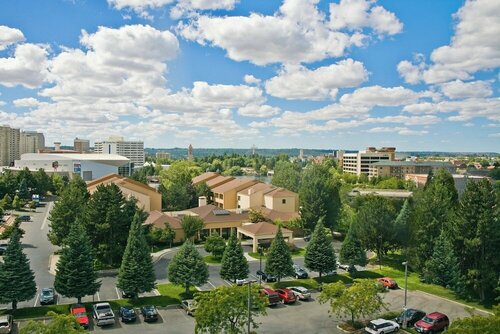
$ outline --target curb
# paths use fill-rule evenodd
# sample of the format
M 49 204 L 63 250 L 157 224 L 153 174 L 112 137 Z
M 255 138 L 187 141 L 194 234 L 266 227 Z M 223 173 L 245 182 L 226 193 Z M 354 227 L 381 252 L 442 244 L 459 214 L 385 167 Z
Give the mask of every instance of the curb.
M 415 290 L 413 291 L 419 292 L 426 295 L 442 299 L 443 300 L 447 300 L 445 301 L 451 302 L 464 307 L 465 308 L 469 308 L 479 312 L 485 313 L 489 315 L 494 315 L 494 313 L 481 309 L 471 306 L 455 301 L 450 299 L 433 294 L 419 290 Z

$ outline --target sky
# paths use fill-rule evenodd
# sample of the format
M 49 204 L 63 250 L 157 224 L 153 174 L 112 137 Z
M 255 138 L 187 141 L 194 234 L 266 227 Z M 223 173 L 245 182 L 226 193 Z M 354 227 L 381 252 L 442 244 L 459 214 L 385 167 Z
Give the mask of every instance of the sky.
M 328 0 L 18 0 L 14 1 L 0 0 L 0 124 L 44 133 L 48 146 L 56 140 L 71 146 L 75 137 L 97 140 L 116 134 L 131 140 L 143 140 L 146 147 L 161 147 L 247 148 L 254 146 L 264 148 L 364 149 L 369 146 L 391 146 L 403 151 L 500 152 L 500 1 L 484 0 Z

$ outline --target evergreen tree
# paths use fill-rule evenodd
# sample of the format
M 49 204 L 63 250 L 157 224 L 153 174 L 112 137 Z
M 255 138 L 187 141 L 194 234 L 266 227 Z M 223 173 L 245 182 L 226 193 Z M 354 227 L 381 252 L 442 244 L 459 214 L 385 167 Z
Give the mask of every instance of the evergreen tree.
M 11 209 L 12 205 L 12 200 L 8 194 L 5 194 L 1 201 L 0 202 L 0 206 L 1 206 L 5 209 Z
M 394 229 L 393 240 L 392 242 L 395 248 L 406 248 L 410 240 L 410 230 L 412 214 L 412 205 L 410 199 L 406 199 L 394 223 Z
M 354 222 L 350 227 L 345 239 L 342 244 L 340 251 L 340 262 L 347 265 L 352 266 L 357 265 L 364 266 L 368 263 L 365 249 L 363 247 L 361 242 L 357 236 L 356 231 L 356 226 Z
M 142 214 L 138 211 L 134 217 L 130 230 L 126 248 L 123 257 L 121 266 L 118 275 L 118 281 L 117 286 L 124 291 L 132 294 L 137 297 L 139 293 L 147 292 L 153 290 L 155 286 L 155 274 L 151 256 L 148 250 L 149 248 L 147 244 L 142 225 Z
M 85 182 L 79 177 L 74 177 L 68 185 L 69 186 L 63 188 L 57 201 L 50 212 L 50 230 L 48 236 L 51 243 L 55 245 L 62 246 L 65 244 L 65 240 L 69 234 L 70 228 L 74 223 L 82 214 L 89 198 Z
M 424 275 L 425 281 L 443 286 L 449 288 L 455 288 L 459 282 L 459 271 L 458 260 L 453 250 L 452 244 L 444 231 L 442 231 L 435 243 L 435 248 L 432 257 L 425 263 Z
M 484 179 L 479 182 L 469 181 L 460 200 L 457 214 L 454 219 L 453 228 L 451 234 L 454 239 L 454 249 L 460 262 L 460 271 L 465 280 L 466 288 L 473 297 L 478 297 L 483 301 L 493 299 L 495 286 L 500 270 L 500 235 L 500 200 L 499 193 L 495 191 L 492 185 L 488 180 Z
M 341 204 L 339 192 L 340 186 L 339 182 L 331 175 L 327 166 L 321 165 L 313 165 L 304 170 L 299 192 L 299 196 L 301 205 L 301 216 L 304 222 L 305 228 L 311 231 L 314 230 L 315 225 L 322 216 L 325 220 L 325 226 L 331 230 L 338 224 L 341 208 Z
M 14 197 L 13 201 L 12 202 L 12 208 L 17 211 L 20 211 L 21 207 L 21 202 L 20 197 L 16 194 Z
M 214 258 L 220 259 L 222 256 L 224 252 L 226 245 L 226 241 L 215 232 L 208 237 L 205 242 L 205 249 L 206 251 L 211 253 Z
M 20 198 L 26 200 L 30 198 L 30 195 L 26 179 L 22 179 L 20 183 L 19 188 L 18 194 Z
M 222 263 L 220 271 L 220 276 L 225 279 L 235 282 L 237 278 L 238 279 L 243 279 L 247 277 L 249 273 L 249 268 L 248 263 L 244 255 L 243 249 L 241 245 L 234 232 L 232 232 L 225 248 L 222 259 Z
M 15 310 L 19 301 L 25 301 L 29 300 L 35 296 L 37 291 L 35 281 L 35 277 L 34 273 L 30 268 L 29 260 L 23 252 L 22 249 L 22 245 L 20 240 L 21 236 L 20 230 L 15 228 L 11 236 L 4 256 L 0 274 L 0 301 L 5 303 L 9 302 L 12 303 L 12 309 Z
M 168 278 L 170 282 L 184 287 L 187 295 L 190 287 L 205 284 L 209 279 L 208 267 L 199 253 L 191 242 L 187 239 L 171 261 L 168 267 Z
M 266 264 L 266 272 L 277 277 L 279 283 L 282 277 L 292 276 L 294 273 L 293 264 L 290 251 L 282 235 L 281 226 L 278 226 L 278 230 L 274 239 L 272 242 L 267 255 Z
M 55 290 L 64 296 L 77 298 L 80 304 L 83 296 L 95 294 L 100 289 L 101 282 L 97 280 L 97 273 L 94 269 L 94 261 L 92 248 L 85 230 L 80 221 L 76 221 L 71 227 L 70 231 L 57 266 L 54 284 Z
M 305 266 L 310 270 L 318 272 L 320 278 L 323 273 L 327 273 L 336 269 L 336 258 L 332 243 L 325 232 L 325 229 L 322 218 L 317 224 L 305 252 Z

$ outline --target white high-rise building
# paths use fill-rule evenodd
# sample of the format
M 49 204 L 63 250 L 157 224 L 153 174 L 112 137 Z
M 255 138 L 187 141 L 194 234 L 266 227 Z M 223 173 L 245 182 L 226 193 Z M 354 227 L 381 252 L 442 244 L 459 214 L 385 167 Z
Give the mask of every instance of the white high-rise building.
M 13 166 L 15 160 L 20 158 L 20 129 L 15 129 L 5 125 L 6 126 L 0 126 L 0 166 Z
M 341 162 L 344 173 L 349 173 L 359 175 L 364 174 L 368 175 L 370 170 L 370 165 L 377 162 L 382 161 L 391 161 L 395 159 L 395 153 L 396 149 L 393 147 L 384 147 L 377 149 L 373 147 L 370 147 L 365 150 L 357 153 L 347 153 L 339 154 L 339 159 Z
M 45 138 L 43 133 L 39 133 L 34 131 L 24 131 L 20 133 L 20 154 L 29 153 L 38 153 L 38 151 L 45 148 Z
M 120 166 L 119 171 L 120 175 L 130 176 L 134 168 L 139 168 L 143 166 L 145 161 L 144 142 L 140 141 L 124 141 L 122 137 L 116 136 L 112 136 L 105 140 L 101 141 L 96 141 L 94 147 L 94 152 L 98 154 L 115 154 L 123 156 L 130 160 L 130 165 L 121 167 Z

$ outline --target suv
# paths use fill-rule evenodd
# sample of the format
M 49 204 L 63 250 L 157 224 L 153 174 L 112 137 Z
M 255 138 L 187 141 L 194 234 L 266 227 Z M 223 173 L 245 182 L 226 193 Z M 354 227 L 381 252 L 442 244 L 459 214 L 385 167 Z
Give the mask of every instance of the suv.
M 182 300 L 181 303 L 181 307 L 185 310 L 188 315 L 193 316 L 197 307 L 197 305 L 196 301 L 192 299 L 187 299 L 189 300 Z
M 55 304 L 56 302 L 56 296 L 53 288 L 43 288 L 40 294 L 40 304 L 42 305 L 51 304 Z
M 290 291 L 291 289 L 292 291 L 298 299 L 303 300 L 308 300 L 311 298 L 311 294 L 305 287 L 299 286 L 292 286 L 294 287 L 289 287 Z
M 384 287 L 391 289 L 397 289 L 398 287 L 398 286 L 397 282 L 393 279 L 389 277 L 383 277 L 377 279 L 378 283 L 379 283 Z
M 89 319 L 87 315 L 85 306 L 83 305 L 76 304 L 76 305 L 71 306 L 70 311 L 71 314 L 75 316 L 77 320 L 81 327 L 85 328 L 83 329 L 88 329 L 89 327 Z
M 276 277 L 272 275 L 268 274 L 261 270 L 258 270 L 256 273 L 257 277 L 260 277 L 262 281 L 266 282 L 274 282 L 276 281 Z
M 432 334 L 442 330 L 446 330 L 449 325 L 449 318 L 445 314 L 438 312 L 434 312 L 429 314 L 428 314 L 420 320 L 416 322 L 414 328 L 419 333 Z
M 155 306 L 153 305 L 145 305 L 140 308 L 144 321 L 147 322 L 156 322 L 158 319 L 158 312 Z
M 13 326 L 13 319 L 12 315 L 3 315 L 5 316 L 0 316 L 0 333 L 3 334 L 9 334 L 12 332 Z
M 93 305 L 93 315 L 96 320 L 96 322 L 97 326 L 114 325 L 115 323 L 115 317 L 113 312 L 109 303 L 105 302 L 101 303 L 98 303 Z
M 400 326 L 395 322 L 390 320 L 381 319 L 377 319 L 369 322 L 365 328 L 365 333 L 376 334 L 383 334 L 392 332 L 396 332 L 399 330 Z
M 308 274 L 306 270 L 300 266 L 296 264 L 293 265 L 294 273 L 294 277 L 297 279 L 303 279 L 308 278 Z
M 291 289 L 285 288 L 281 289 L 277 289 L 275 290 L 277 293 L 282 302 L 285 304 L 289 303 L 289 304 L 297 302 L 296 301 L 296 297 L 294 293 Z
M 277 292 L 274 290 L 270 288 L 265 288 L 261 289 L 261 295 L 267 297 L 268 302 L 268 306 L 274 306 L 280 303 L 280 298 Z
M 406 316 L 406 326 L 409 327 L 413 327 L 416 322 L 420 320 L 424 317 L 426 313 L 424 311 L 416 309 L 411 309 L 411 308 L 404 311 L 397 317 L 396 317 L 394 321 L 395 321 L 402 326 Z

